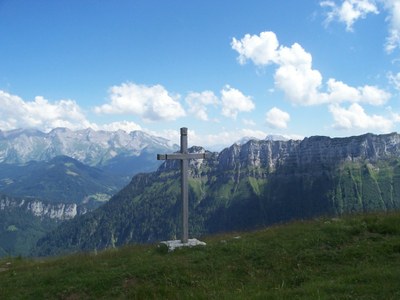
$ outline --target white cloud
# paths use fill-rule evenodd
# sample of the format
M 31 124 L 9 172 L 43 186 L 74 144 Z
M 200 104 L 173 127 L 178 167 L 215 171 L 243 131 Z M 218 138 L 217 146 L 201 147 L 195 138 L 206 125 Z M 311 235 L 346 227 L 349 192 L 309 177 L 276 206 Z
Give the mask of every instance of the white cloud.
M 366 18 L 368 14 L 379 14 L 378 4 L 381 4 L 383 9 L 388 13 L 386 20 L 388 23 L 388 34 L 385 45 L 385 51 L 390 54 L 396 49 L 400 47 L 400 0 L 347 0 L 343 1 L 341 5 L 337 5 L 335 1 L 328 0 L 330 1 L 321 1 L 320 5 L 328 9 L 327 17 L 325 21 L 328 24 L 335 20 L 346 24 L 346 31 L 352 31 L 354 23 L 360 19 Z
M 277 52 L 276 51 L 279 45 L 277 38 L 274 32 L 261 32 L 260 36 L 247 34 L 240 40 L 235 39 L 234 37 L 231 43 L 232 48 L 238 52 L 239 54 L 238 60 L 240 64 L 244 64 L 248 59 L 252 60 L 255 65 L 265 65 L 275 61 Z
M 138 130 L 143 130 L 141 126 L 133 122 L 129 121 L 117 121 L 119 122 L 114 122 L 106 124 L 92 126 L 93 129 L 98 130 L 112 131 L 123 130 L 127 132 L 130 132 Z
M 312 62 L 312 58 L 311 54 L 305 51 L 302 47 L 302 46 L 297 43 L 295 43 L 289 48 L 290 47 L 281 46 L 277 52 L 277 63 L 282 66 L 288 65 L 301 68 L 311 68 Z
M 376 115 L 368 115 L 360 105 L 356 103 L 352 103 L 348 109 L 342 107 L 337 104 L 333 104 L 328 107 L 332 115 L 335 122 L 333 126 L 338 129 L 354 129 L 373 130 L 377 130 L 382 132 L 386 132 L 390 131 L 393 125 L 393 121 L 382 116 Z
M 388 92 L 382 90 L 374 86 L 364 85 L 366 86 L 356 88 L 348 86 L 348 85 L 340 81 L 336 81 L 335 79 L 329 79 L 327 83 L 328 89 L 328 94 L 326 94 L 326 101 L 330 103 L 353 102 L 360 102 L 378 106 L 384 104 L 388 101 L 391 96 Z
M 72 129 L 79 129 L 91 127 L 85 116 L 75 101 L 71 100 L 60 100 L 52 103 L 40 96 L 35 97 L 35 101 L 25 101 L 16 95 L 12 95 L 3 91 L 0 91 L 0 128 L 3 130 L 9 130 L 19 128 L 35 128 L 40 130 L 47 131 L 57 127 L 66 127 Z
M 312 56 L 304 50 L 299 44 L 295 43 L 291 48 L 284 47 L 280 47 L 279 54 L 279 61 L 278 59 L 279 66 L 274 76 L 276 86 L 283 91 L 288 99 L 295 104 L 306 105 L 310 105 L 317 104 L 323 101 L 320 96 L 318 90 L 320 88 L 322 81 L 322 77 L 319 71 L 312 69 Z
M 207 112 L 207 106 L 212 105 L 217 105 L 219 101 L 218 99 L 212 91 L 203 91 L 205 92 L 198 93 L 192 92 L 187 95 L 186 99 L 185 99 L 189 106 L 189 113 L 194 115 L 196 118 L 204 121 L 208 121 L 209 120 Z
M 10 94 L 0 90 L 0 130 L 10 130 L 20 128 L 34 128 L 46 132 L 58 127 L 63 127 L 75 130 L 90 128 L 97 130 L 115 131 L 121 129 L 127 132 L 138 130 L 142 130 L 141 126 L 133 122 L 127 121 L 114 122 L 100 125 L 88 121 L 83 111 L 75 101 L 71 100 L 64 100 L 56 101 L 52 103 L 40 96 L 35 97 L 35 101 L 25 101 L 18 96 Z
M 400 0 L 383 0 L 384 6 L 387 11 L 388 9 L 389 15 L 387 19 L 389 26 L 388 31 L 389 31 L 385 46 L 386 53 L 390 53 L 400 46 Z
M 219 151 L 226 147 L 230 146 L 237 141 L 245 137 L 253 137 L 259 139 L 264 139 L 268 135 L 266 132 L 259 130 L 255 130 L 243 128 L 239 128 L 230 130 L 223 128 L 223 129 L 214 134 L 206 134 L 202 133 L 200 134 L 195 130 L 189 129 L 188 136 L 188 146 L 190 147 L 195 145 L 200 146 L 212 151 Z M 150 134 L 157 136 L 161 136 L 168 139 L 176 144 L 180 144 L 180 135 L 179 130 L 171 130 L 167 129 L 160 132 L 150 131 L 146 131 Z
M 353 31 L 353 25 L 357 20 L 366 18 L 367 15 L 371 13 L 375 14 L 379 13 L 378 9 L 374 1 L 368 0 L 344 0 L 341 5 L 337 5 L 334 1 L 321 1 L 320 5 L 329 9 L 327 14 L 326 25 L 335 20 L 346 24 L 346 31 Z
M 227 117 L 232 117 L 230 118 L 236 119 L 238 112 L 248 112 L 254 109 L 255 105 L 250 96 L 246 96 L 240 91 L 227 85 L 226 85 L 221 92 L 222 114 Z
M 360 102 L 366 103 L 371 105 L 375 105 L 377 106 L 385 104 L 389 99 L 391 96 L 391 94 L 374 86 L 365 85 L 365 86 L 358 88 L 360 91 L 361 95 Z
M 140 116 L 144 121 L 152 121 L 165 120 L 170 121 L 185 116 L 185 112 L 179 102 L 171 96 L 165 88 L 160 85 L 148 86 L 131 83 L 123 83 L 123 85 L 111 87 L 109 91 L 111 102 L 95 108 L 95 112 L 101 114 L 132 114 Z
M 357 88 L 351 87 L 344 83 L 340 81 L 336 81 L 335 79 L 329 79 L 327 83 L 329 98 L 330 102 L 337 103 L 348 101 L 352 102 L 355 101 L 359 101 L 360 97 L 360 92 Z
M 230 130 L 230 131 L 224 129 L 220 131 L 216 134 L 211 134 L 205 135 L 203 134 L 199 135 L 194 131 L 189 131 L 191 143 L 193 145 L 198 145 L 215 150 L 220 150 L 225 147 L 227 147 L 231 145 L 244 137 L 253 137 L 259 139 L 265 139 L 267 133 L 261 130 L 243 129 Z
M 262 66 L 274 62 L 277 66 L 274 76 L 276 87 L 283 91 L 287 99 L 294 104 L 301 105 L 314 105 L 330 103 L 353 102 L 361 102 L 376 105 L 382 105 L 390 98 L 390 94 L 376 87 L 367 85 L 360 87 L 352 87 L 342 82 L 332 78 L 327 81 L 327 92 L 321 92 L 323 87 L 322 80 L 322 76 L 319 71 L 312 68 L 312 57 L 310 53 L 306 52 L 300 44 L 294 43 L 291 47 L 281 46 L 280 47 L 275 35 L 269 31 L 267 36 L 274 36 L 275 38 L 262 39 L 267 34 L 264 32 L 258 37 L 265 42 L 259 44 L 258 47 L 264 47 L 268 49 L 275 49 L 272 55 L 270 50 L 264 52 L 270 54 L 262 56 L 258 53 L 264 53 L 260 48 L 255 54 L 252 50 L 253 44 L 245 42 L 250 39 L 255 39 L 255 37 L 247 35 L 240 41 L 233 39 L 232 48 L 239 52 L 239 61 L 252 60 L 255 65 Z M 240 42 L 241 47 L 233 47 Z M 247 46 L 251 48 L 246 52 Z M 269 41 L 273 45 L 268 45 Z M 264 56 L 264 59 L 259 58 Z
M 295 104 L 306 105 L 318 104 L 321 100 L 319 97 L 318 90 L 321 85 L 322 77 L 319 71 L 312 69 L 312 56 L 308 53 L 296 42 L 290 47 L 279 46 L 279 42 L 274 32 L 261 32 L 259 36 L 246 34 L 245 37 L 238 41 L 234 38 L 231 45 L 234 50 L 238 51 L 239 55 L 238 60 L 242 63 L 250 59 L 256 66 L 263 66 L 273 62 L 279 66 L 274 75 L 275 82 L 275 86 L 283 91 L 288 99 Z M 263 41 L 257 43 L 248 41 Z M 257 47 L 254 46 L 256 43 Z
M 200 134 L 195 130 L 189 129 L 188 136 L 188 146 L 190 147 L 194 145 L 203 147 L 208 150 L 213 151 L 221 151 L 223 148 L 228 147 L 245 137 L 253 137 L 257 139 L 261 140 L 265 139 L 268 135 L 268 133 L 261 130 L 257 130 L 245 128 L 233 128 L 229 130 L 223 128 L 214 134 L 206 134 L 202 133 Z M 166 129 L 159 132 L 144 130 L 148 133 L 155 136 L 161 136 L 168 139 L 173 143 L 179 145 L 180 141 L 180 135 L 179 130 L 174 130 Z M 288 139 L 299 140 L 303 139 L 305 136 L 294 134 L 284 134 L 282 136 Z
M 275 107 L 271 108 L 266 114 L 266 121 L 269 126 L 273 128 L 283 129 L 287 128 L 287 124 L 290 120 L 290 116 L 288 113 L 281 110 Z
M 245 137 L 255 138 L 260 140 L 264 140 L 268 136 L 267 132 L 260 130 L 256 130 L 245 128 L 233 130 L 228 130 L 224 129 L 216 134 L 203 135 L 199 135 L 194 131 L 189 131 L 191 138 L 191 145 L 201 145 L 207 149 L 219 151 L 226 147 L 228 147 Z M 288 139 L 300 140 L 304 138 L 304 136 L 294 134 L 288 135 L 281 135 Z

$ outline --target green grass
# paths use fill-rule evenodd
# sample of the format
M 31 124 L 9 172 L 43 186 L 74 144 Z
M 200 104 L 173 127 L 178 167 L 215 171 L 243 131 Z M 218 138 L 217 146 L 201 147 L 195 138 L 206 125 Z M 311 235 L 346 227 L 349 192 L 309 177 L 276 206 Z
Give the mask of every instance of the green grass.
M 338 219 L 325 218 L 306 222 L 296 222 L 280 226 L 276 226 L 253 232 L 218 235 L 204 238 L 208 246 L 179 250 L 169 253 L 156 245 L 127 246 L 119 249 L 47 259 L 12 258 L 0 260 L 0 299 L 218 299 L 400 299 L 400 213 L 395 214 L 354 216 Z

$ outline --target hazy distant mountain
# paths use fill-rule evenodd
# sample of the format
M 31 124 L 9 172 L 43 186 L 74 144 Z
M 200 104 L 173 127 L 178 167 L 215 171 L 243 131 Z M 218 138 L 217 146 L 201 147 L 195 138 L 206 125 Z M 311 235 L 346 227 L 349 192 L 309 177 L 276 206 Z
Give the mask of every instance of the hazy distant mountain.
M 57 128 L 47 133 L 30 129 L 21 129 L 9 131 L 0 131 L 0 162 L 12 164 L 22 164 L 32 161 L 48 161 L 57 156 L 61 155 L 68 156 L 90 166 L 95 166 L 103 168 L 107 168 L 115 173 L 128 176 L 141 172 L 155 170 L 160 163 L 155 158 L 155 154 L 158 152 L 174 151 L 178 149 L 178 145 L 173 145 L 169 140 L 159 137 L 152 136 L 141 131 L 135 131 L 128 133 L 124 131 L 120 130 L 112 132 L 104 131 L 97 131 L 89 129 L 74 131 L 64 128 Z M 127 163 L 134 164 L 128 166 Z
M 35 197 L 48 201 L 79 204 L 90 199 L 106 200 L 122 187 L 127 184 L 134 174 L 153 171 L 162 163 L 156 159 L 156 154 L 174 151 L 178 149 L 178 145 L 173 145 L 166 139 L 149 135 L 140 131 L 126 132 L 121 130 L 113 132 L 103 131 L 96 131 L 89 129 L 74 131 L 64 128 L 57 128 L 48 133 L 30 129 L 21 129 L 9 131 L 0 131 L 0 191 L 12 196 Z
M 393 133 L 385 135 L 368 134 L 349 138 L 333 138 L 316 136 L 297 141 L 252 140 L 242 145 L 235 144 L 219 153 L 213 153 L 208 160 L 191 160 L 189 185 L 190 229 L 191 235 L 195 237 L 201 235 L 220 231 L 245 230 L 293 219 L 305 219 L 323 215 L 337 215 L 373 211 L 387 211 L 400 209 L 400 134 Z M 133 176 L 131 183 L 98 209 L 85 215 L 73 219 L 39 241 L 37 252 L 43 255 L 82 250 L 90 250 L 116 246 L 134 242 L 147 242 L 174 238 L 180 235 L 180 179 L 179 164 L 175 161 L 167 161 L 155 172 Z M 192 147 L 191 152 L 203 152 L 204 148 Z

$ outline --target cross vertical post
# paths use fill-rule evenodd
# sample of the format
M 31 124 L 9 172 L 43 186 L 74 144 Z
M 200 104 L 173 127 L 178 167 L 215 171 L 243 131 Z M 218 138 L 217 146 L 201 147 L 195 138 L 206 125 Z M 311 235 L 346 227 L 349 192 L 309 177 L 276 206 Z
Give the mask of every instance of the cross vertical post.
M 181 170 L 181 186 L 182 208 L 182 236 L 181 241 L 184 245 L 188 243 L 189 231 L 189 224 L 188 220 L 189 216 L 188 193 L 188 179 L 189 159 L 204 159 L 209 157 L 206 153 L 188 153 L 188 129 L 184 127 L 180 129 L 180 153 L 168 154 L 158 154 L 157 157 L 158 160 L 180 160 Z
M 188 159 L 181 159 L 181 184 L 182 206 L 182 240 L 181 238 L 182 243 L 188 243 L 188 217 L 189 213 L 188 204 L 188 167 L 189 163 Z M 188 154 L 188 147 L 187 128 L 181 128 L 180 130 L 181 138 L 180 143 L 181 141 L 181 152 L 184 156 Z

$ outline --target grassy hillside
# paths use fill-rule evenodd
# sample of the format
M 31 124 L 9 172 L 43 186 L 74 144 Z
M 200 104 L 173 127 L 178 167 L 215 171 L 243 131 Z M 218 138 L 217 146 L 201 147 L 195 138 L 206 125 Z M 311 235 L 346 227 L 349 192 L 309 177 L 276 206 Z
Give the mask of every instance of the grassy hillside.
M 95 253 L 91 253 L 40 260 L 32 260 L 17 258 L 0 260 L 0 299 L 177 299 L 197 298 L 204 299 L 400 299 L 400 213 L 390 214 L 355 216 L 338 219 L 322 218 L 314 221 L 293 223 L 246 233 L 235 233 L 204 238 L 208 246 L 177 250 L 171 253 L 156 245 L 132 246 Z

